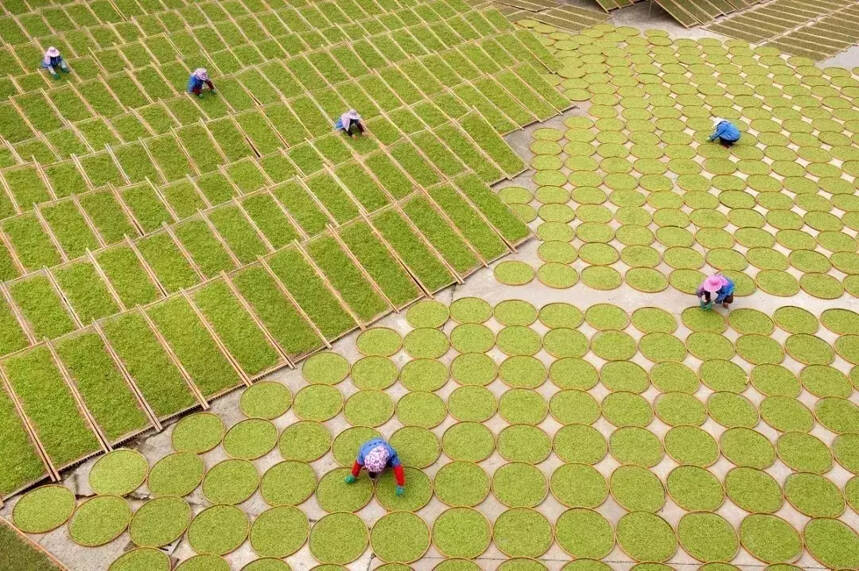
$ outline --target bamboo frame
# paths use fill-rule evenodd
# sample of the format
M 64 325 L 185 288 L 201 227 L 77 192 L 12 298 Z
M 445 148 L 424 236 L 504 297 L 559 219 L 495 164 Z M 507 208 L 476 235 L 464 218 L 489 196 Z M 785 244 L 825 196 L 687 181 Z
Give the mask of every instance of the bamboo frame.
M 204 404 L 205 400 L 200 401 L 200 397 L 189 384 L 189 392 L 198 403 L 167 415 L 162 415 L 160 418 L 156 416 L 133 377 L 128 370 L 124 362 L 110 342 L 103 330 L 99 321 L 95 321 L 90 325 L 99 336 L 117 367 L 126 378 L 144 406 L 148 416 L 152 419 L 156 430 L 161 430 L 162 427 L 161 422 Z M 169 361 L 175 365 L 172 356 L 165 350 Z M 184 379 L 184 376 L 180 370 L 180 375 L 187 384 L 188 381 Z M 160 340 L 156 338 L 156 343 L 160 344 Z M 102 320 L 115 318 L 111 316 Z M 130 311 L 135 312 L 136 308 Z
M 242 203 L 234 196 L 231 201 L 231 204 L 235 206 L 255 231 L 266 248 L 270 253 L 276 250 L 269 240 L 268 238 L 245 209 Z
M 457 236 L 459 236 L 467 246 L 471 250 L 476 253 L 476 257 L 485 266 L 487 261 L 482 259 L 482 258 L 464 237 L 456 226 L 450 222 L 450 220 L 446 213 L 428 196 L 424 189 L 415 184 L 411 176 L 407 173 L 404 174 L 411 180 L 413 186 L 418 186 L 419 190 L 425 197 L 430 199 L 429 204 L 433 206 L 436 211 L 446 220 Z M 287 217 L 299 233 L 301 238 L 300 243 L 310 238 L 299 224 L 296 223 L 288 211 L 267 188 L 260 192 L 269 192 L 269 194 L 275 202 Z M 132 241 L 126 237 L 126 239 L 142 264 L 150 278 L 161 291 L 162 295 L 166 296 L 166 292 L 161 284 L 154 278 L 154 274 L 146 261 L 142 257 Z M 346 75 L 352 79 L 348 81 L 357 87 L 360 91 L 366 93 L 362 86 L 344 69 L 343 64 L 331 54 L 331 48 L 340 44 L 332 44 L 319 49 L 318 50 L 326 53 L 332 57 L 338 67 L 342 71 L 346 71 Z M 267 249 L 271 252 L 275 251 L 274 249 L 265 236 L 259 229 L 253 219 L 248 216 L 241 203 L 235 196 L 230 200 L 236 203 L 240 210 L 244 212 L 248 219 L 250 224 L 256 229 L 258 234 L 263 242 L 267 245 Z M 388 251 L 399 263 L 405 267 L 407 273 L 414 278 L 415 277 L 405 265 L 402 260 L 384 239 L 376 230 L 371 223 L 367 226 L 372 229 L 375 237 L 385 246 Z M 355 259 L 352 253 L 342 242 L 339 238 L 337 230 L 329 224 L 326 231 L 338 241 L 338 244 L 349 257 L 354 261 Z M 367 213 L 364 210 L 363 206 L 355 198 L 349 190 L 341 182 L 340 184 L 344 191 L 355 203 L 361 213 L 361 218 L 366 224 L 368 221 Z M 435 35 L 435 31 L 426 23 L 422 24 L 417 24 L 413 26 L 406 26 L 400 29 L 411 36 L 418 44 L 423 46 L 419 39 L 412 34 L 411 30 L 413 27 L 420 26 L 424 28 L 434 35 Z M 183 221 L 175 213 L 173 209 L 165 199 L 164 201 L 159 189 L 149 181 L 151 186 L 154 188 L 159 198 L 162 198 L 165 207 L 174 219 L 174 224 Z M 308 194 L 321 211 L 329 216 L 329 220 L 334 220 L 330 213 L 313 193 L 309 192 Z M 83 213 L 88 224 L 94 231 L 96 236 L 102 244 L 105 241 L 86 213 L 80 206 L 79 209 Z M 193 262 L 193 261 L 175 237 L 170 230 L 164 230 L 173 237 L 174 241 L 192 265 L 197 271 L 199 275 L 200 273 Z M 362 157 L 356 155 L 354 151 L 352 151 L 353 159 L 367 171 L 374 181 L 378 182 L 374 174 L 366 168 Z M 206 214 L 212 206 L 208 199 L 204 194 L 200 193 L 203 201 L 207 206 L 206 210 L 199 212 L 207 223 L 211 224 Z M 147 236 L 152 234 L 145 234 L 140 227 L 138 222 L 133 215 L 126 210 L 126 214 L 131 221 L 137 228 L 142 236 Z M 91 182 L 85 172 L 80 166 L 80 163 L 77 157 L 73 157 L 73 161 L 82 173 L 89 186 L 92 186 Z M 449 270 L 452 270 L 444 258 L 440 256 L 432 244 L 429 244 L 429 248 Z M 423 240 L 425 244 L 428 242 L 421 232 L 417 230 L 408 218 L 403 217 L 409 222 L 413 232 L 414 232 Z M 107 279 L 108 289 L 114 297 L 118 298 L 118 295 L 112 285 Z M 396 40 L 393 39 L 393 34 L 389 32 L 386 32 L 378 36 L 384 37 L 396 43 Z M 329 174 L 333 174 L 329 160 L 323 157 L 323 159 L 327 166 L 325 167 Z M 368 278 L 369 275 L 361 264 L 356 264 L 364 277 Z M 381 292 L 381 290 L 371 277 L 368 280 L 377 292 Z M 95 256 L 92 252 L 88 252 L 89 259 L 94 262 L 94 265 L 100 269 L 100 267 L 95 261 Z M 395 62 L 390 62 L 391 67 L 402 73 L 399 64 Z M 392 203 L 396 203 L 384 187 L 380 185 L 380 187 L 386 196 L 388 196 Z M 110 151 L 110 148 L 108 151 L 120 170 L 125 177 L 125 174 L 118 162 Z M 409 56 L 409 59 L 415 61 L 420 62 L 422 56 Z M 161 174 L 161 169 L 157 162 L 153 160 L 152 162 L 155 167 L 157 172 Z M 139 43 L 145 50 L 150 51 L 149 47 L 145 42 L 141 41 Z M 108 84 L 104 83 L 112 97 L 116 99 L 115 95 Z M 188 157 L 190 163 L 195 169 L 199 170 L 192 158 Z M 227 245 L 225 250 L 235 259 L 235 255 Z M 318 102 L 313 97 L 309 97 L 310 101 L 319 108 Z M 120 199 L 119 204 L 123 207 L 127 207 L 127 203 L 119 197 Z M 144 144 L 143 147 L 146 151 L 147 155 L 151 157 L 151 153 L 149 151 L 148 146 Z M 238 129 L 240 133 L 244 133 L 240 126 L 233 121 L 234 126 Z M 480 147 L 475 144 L 474 146 L 481 154 L 481 156 L 485 155 Z M 224 159 L 223 151 L 218 144 L 216 147 Z M 224 240 L 217 231 L 214 236 L 220 240 Z M 376 72 L 375 75 L 386 84 L 388 83 Z M 293 11 L 299 18 L 303 19 L 303 16 L 297 11 Z M 416 195 L 412 192 L 407 199 L 414 199 Z M 461 277 L 454 270 L 452 274 L 461 280 Z M 468 43 L 478 43 L 481 39 L 468 41 Z M 242 69 L 251 69 L 259 66 L 253 65 L 255 66 L 248 66 Z M 287 102 L 289 101 L 281 93 L 282 101 Z M 90 103 L 84 98 L 80 96 L 88 107 Z M 423 93 L 420 87 L 414 85 L 418 92 Z M 391 307 L 394 305 L 383 295 L 383 296 Z M 275 128 L 275 132 L 282 141 L 282 137 Z M 415 279 L 415 282 L 423 289 L 423 285 L 421 284 Z M 137 41 L 133 42 L 128 42 L 128 44 L 121 44 L 121 46 L 128 45 L 132 43 L 137 43 Z M 133 114 L 137 115 L 136 110 L 128 110 Z M 401 102 L 403 101 L 396 92 L 394 93 Z M 111 189 L 115 195 L 117 194 L 115 188 L 111 187 Z M 104 279 L 105 277 L 102 271 L 98 274 Z M 281 148 L 277 152 L 283 155 L 283 149 Z M 165 36 L 165 40 L 169 43 L 171 43 L 169 38 Z M 156 103 L 164 106 L 163 100 Z M 348 225 L 349 223 L 357 221 L 357 219 L 343 225 L 342 227 Z M 237 264 L 237 269 L 241 269 L 243 267 L 239 264 Z M 443 180 L 445 178 L 443 174 L 438 173 Z M 312 66 L 316 69 L 312 61 L 308 60 Z M 108 121 L 107 126 L 112 129 L 112 126 Z M 211 138 L 211 133 L 207 128 L 207 133 Z M 298 183 L 303 185 L 303 181 L 299 179 Z M 493 225 L 489 224 L 490 227 L 497 231 Z M 200 283 L 206 283 L 210 280 L 204 280 Z M 216 33 L 218 32 L 216 28 L 211 29 Z M 518 58 L 511 56 L 514 60 L 518 61 Z M 330 87 L 330 85 L 326 79 L 326 85 Z M 320 109 L 320 113 L 324 116 L 324 112 Z M 85 138 L 83 140 L 86 145 L 88 143 Z M 276 41 L 275 36 L 270 36 L 270 37 Z M 194 185 L 196 190 L 199 192 L 199 188 Z M 77 201 L 77 197 L 72 197 L 73 200 Z M 279 21 L 281 21 L 279 16 L 275 15 Z M 397 203 L 396 208 L 401 211 Z M 232 15 L 228 18 L 233 21 Z M 173 224 L 169 224 L 170 228 L 172 229 Z M 98 248 L 97 252 L 101 251 L 102 248 Z M 320 335 L 320 338 L 324 339 L 327 342 L 324 337 Z M 423 156 L 422 152 L 419 148 L 419 152 Z M 479 210 L 475 209 L 475 210 L 482 215 Z M 312 324 L 312 322 L 308 318 L 308 322 Z M 170 113 L 169 108 L 165 107 Z M 173 133 L 175 137 L 175 128 Z M 159 231 L 157 229 L 153 234 Z M 445 21 L 443 17 L 441 21 Z M 294 303 L 294 299 L 290 301 Z M 296 307 L 300 307 L 296 303 Z M 268 33 L 267 28 L 265 33 Z M 465 172 L 468 172 L 467 167 Z M 457 192 L 462 192 L 457 189 Z M 313 146 L 311 140 L 310 144 Z M 356 320 L 359 324 L 361 322 Z M 404 104 L 403 107 L 407 107 Z M 192 184 L 194 182 L 192 178 Z M 424 292 L 428 294 L 430 292 Z M 122 304 L 120 307 L 124 307 Z M 182 141 L 177 138 L 177 140 Z
M 418 194 L 427 200 L 427 201 L 440 217 L 442 217 L 455 234 L 460 238 L 467 247 L 475 256 L 483 267 L 488 267 L 487 261 L 460 230 L 449 216 L 432 197 L 426 189 L 421 188 Z M 480 268 L 475 268 L 462 277 L 466 277 L 475 271 Z
M 127 309 L 124 303 L 113 285 L 99 264 L 97 260 L 90 250 L 87 247 L 85 256 L 92 265 L 96 272 L 105 284 L 106 289 L 122 312 L 126 311 Z
M 267 327 L 266 327 L 253 307 L 244 297 L 235 285 L 229 273 L 221 271 L 220 275 L 232 293 L 237 299 L 263 333 L 267 340 L 279 354 L 281 358 L 290 368 L 294 368 L 294 364 L 291 360 L 287 352 L 276 340 Z M 282 364 L 277 366 L 278 369 Z M 255 374 L 254 378 L 258 377 Z
M 6 384 L 7 389 L 19 409 L 20 416 L 26 420 L 28 426 L 36 436 L 38 432 L 25 412 L 24 407 L 15 391 L 4 367 L 4 363 L 8 358 L 20 355 L 43 346 L 47 348 L 53 363 L 63 384 L 70 392 L 76 407 L 82 419 L 89 427 L 98 444 L 97 449 L 68 462 L 61 466 L 56 466 L 39 440 L 40 446 L 54 473 L 54 481 L 60 481 L 59 472 L 71 466 L 76 465 L 101 452 L 106 452 L 110 450 L 103 438 L 103 436 L 92 419 L 88 410 L 83 404 L 77 389 L 70 384 L 57 362 L 56 356 L 51 347 L 44 343 L 40 343 L 5 356 L 0 361 L 0 375 Z
M 71 392 L 78 406 L 82 411 L 88 423 L 95 433 L 102 447 L 104 452 L 111 450 L 112 446 L 101 427 L 99 426 L 91 412 L 85 405 L 85 401 L 79 390 L 75 381 L 69 372 L 65 364 L 60 358 L 55 349 L 51 341 L 46 341 L 44 345 L 48 349 L 56 367 L 67 386 Z M 73 333 L 80 333 L 79 331 Z
M 131 185 L 132 181 L 126 172 L 124 168 L 117 158 L 110 144 L 106 144 L 105 147 L 106 152 L 108 153 L 115 164 L 122 177 L 127 185 Z
M 39 270 L 49 282 L 51 286 L 54 290 L 60 301 L 67 311 L 77 329 L 81 329 L 84 325 L 74 309 L 57 282 L 49 268 L 44 268 Z
M 357 88 L 363 90 L 360 84 L 356 82 L 354 78 L 349 82 L 354 84 Z M 316 51 L 324 51 L 330 54 L 331 45 Z M 396 62 L 392 62 L 391 65 L 392 68 L 402 71 L 399 66 Z M 153 164 L 156 169 L 160 172 L 160 167 L 157 162 L 153 160 Z M 479 46 L 480 40 L 473 40 L 467 43 L 474 44 Z M 287 102 L 290 100 L 286 99 L 281 93 L 281 98 L 282 102 Z M 249 69 L 258 68 L 258 65 L 254 65 L 244 69 Z M 411 59 L 414 61 L 420 61 L 420 57 L 415 57 Z M 128 112 L 136 113 L 136 110 L 131 110 Z M 144 144 L 144 148 L 148 151 L 148 147 Z M 309 98 L 315 102 L 315 99 Z M 421 89 L 416 87 L 419 91 Z M 109 123 L 108 126 L 112 128 Z M 190 162 L 194 165 L 193 161 Z M 239 126 L 240 132 L 242 132 L 240 128 Z M 151 154 L 147 155 L 151 157 Z M 383 81 L 385 79 L 381 78 Z M 159 102 L 160 104 L 163 100 Z M 323 112 L 320 110 L 321 114 Z M 91 187 L 91 182 L 89 184 Z
M 330 282 L 325 274 L 312 258 L 306 251 L 301 244 L 295 243 L 294 248 L 304 259 L 312 269 L 317 276 L 322 282 L 324 287 L 331 293 L 345 312 L 349 315 L 362 331 L 367 327 L 364 323 L 346 302 L 343 298 L 341 293 Z
M 152 409 L 135 381 L 128 371 L 121 359 L 104 333 L 97 321 L 94 321 L 91 325 L 92 329 L 98 336 L 104 345 L 106 351 L 117 368 L 134 394 L 144 412 L 149 419 L 153 428 L 159 431 L 162 429 L 162 425 Z
M 46 452 L 30 420 L 23 411 L 23 407 L 16 394 L 12 389 L 11 385 L 1 366 L 0 369 L 0 390 L 4 390 L 10 399 L 21 422 L 36 452 L 39 456 L 46 470 L 45 475 L 49 477 L 51 481 L 60 481 L 59 474 Z M 29 487 L 26 484 L 22 489 Z M 41 481 L 41 478 L 35 481 Z M 15 492 L 8 495 L 13 495 Z
M 250 386 L 251 382 L 249 376 L 241 367 L 236 359 L 228 349 L 224 343 L 216 333 L 212 325 L 194 302 L 193 298 L 188 291 L 195 291 L 182 289 L 180 293 L 181 297 L 189 304 L 196 316 L 200 321 L 213 341 L 225 358 L 235 370 L 243 384 Z M 203 286 L 197 286 L 198 289 Z
M 37 208 L 33 208 L 33 215 L 43 231 L 47 236 L 49 240 L 58 253 L 62 264 L 69 261 L 69 259 L 59 240 L 47 222 L 42 215 L 41 211 Z
M 104 248 L 108 245 L 103 236 L 101 231 L 97 228 L 90 215 L 81 205 L 77 195 L 72 195 L 66 199 L 73 202 L 84 220 L 87 227 L 93 234 L 99 245 L 99 249 Z
M 168 295 L 167 291 L 157 278 L 157 277 L 154 271 L 149 265 L 145 258 L 139 250 L 134 242 L 127 236 L 125 236 L 126 244 L 136 256 L 139 262 L 144 269 L 152 283 L 159 291 L 162 298 L 166 298 Z
M 293 216 L 279 200 L 274 195 L 271 189 L 261 189 L 243 196 L 241 202 L 244 209 L 243 199 L 250 198 L 258 194 L 262 195 L 263 194 L 269 196 L 279 210 L 284 216 L 295 230 L 299 237 L 303 241 L 309 239 L 309 237 L 305 231 Z M 245 212 L 247 213 L 246 207 Z M 248 215 L 250 217 L 249 212 Z
M 393 302 L 384 292 L 360 262 L 349 249 L 347 245 L 342 240 L 337 232 L 329 225 L 327 229 L 330 236 L 338 245 L 356 267 L 378 295 L 384 299 L 390 308 L 399 311 Z
M 9 200 L 15 211 L 15 215 L 18 215 L 24 212 L 24 211 L 18 203 L 17 199 L 9 187 L 8 183 L 5 178 L 5 172 L 8 170 L 12 170 L 17 167 L 25 167 L 31 163 L 29 160 L 27 163 L 23 163 L 20 165 L 16 165 L 0 171 L 0 188 Z M 11 144 L 7 143 L 11 148 Z M 1 222 L 5 222 L 4 218 Z M 6 217 L 11 218 L 12 216 Z
M 59 571 L 68 571 L 68 567 L 48 551 L 9 521 L 1 517 L 0 518 L 0 526 L 5 526 L 11 529 L 16 535 L 32 549 L 41 553 L 53 563 Z
M 208 410 L 209 404 L 207 400 L 200 391 L 196 384 L 169 344 L 155 325 L 143 307 L 138 306 L 132 311 L 137 312 L 142 316 L 153 334 L 179 371 L 192 393 L 197 399 L 203 410 Z
M 223 247 L 225 251 L 230 258 L 234 265 L 234 269 L 243 267 L 243 265 L 235 254 L 230 248 L 228 244 L 220 234 L 212 223 L 202 212 L 198 210 L 199 219 L 203 222 L 212 234 L 217 242 Z M 193 221 L 195 217 L 184 219 L 183 223 Z
M 268 274 L 274 281 L 283 295 L 290 301 L 303 318 L 310 326 L 316 334 L 324 343 L 327 348 L 331 349 L 331 343 L 291 294 L 263 257 L 258 257 L 258 261 Z
M 23 314 L 21 310 L 17 305 L 5 284 L 0 284 L 0 291 L 13 316 L 27 339 L 29 345 L 33 345 L 38 342 L 32 326 Z
M 54 200 L 58 198 L 53 188 L 53 187 L 45 173 L 42 165 L 38 162 L 33 162 L 33 165 L 36 170 L 37 174 L 42 181 L 51 196 Z M 53 150 L 54 150 L 52 145 L 47 145 Z M 44 139 L 44 135 L 42 133 L 38 133 L 40 134 Z M 58 161 L 61 160 L 58 155 Z M 47 140 L 43 141 L 48 144 Z
M 172 228 L 164 223 L 162 223 L 162 229 L 170 238 L 176 247 L 197 276 L 198 280 L 198 283 L 204 283 L 207 279 L 199 266 L 175 234 Z

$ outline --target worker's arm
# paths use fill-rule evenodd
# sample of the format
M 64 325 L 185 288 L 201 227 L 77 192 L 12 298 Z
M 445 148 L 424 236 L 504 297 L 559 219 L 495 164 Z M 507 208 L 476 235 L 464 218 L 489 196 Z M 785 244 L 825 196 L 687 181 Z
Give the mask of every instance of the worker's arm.
M 47 58 L 42 61 L 41 67 L 47 70 L 52 76 L 57 77 L 56 71 L 51 59 Z
M 709 139 L 711 142 L 716 140 L 718 138 L 722 137 L 728 131 L 729 127 L 727 122 L 721 122 L 716 128 L 714 132 Z
M 404 493 L 405 477 L 403 467 L 396 451 L 388 444 L 391 454 L 389 460 L 391 466 L 394 472 L 396 483 L 396 495 L 401 497 Z
M 354 483 L 359 475 L 362 468 L 363 468 L 363 464 L 357 460 L 353 464 L 350 474 L 345 477 L 345 482 L 348 484 Z
M 715 141 L 721 134 L 722 129 L 723 127 L 723 123 L 719 123 L 716 127 L 713 133 L 709 138 L 709 142 Z
M 396 450 L 388 445 L 389 449 L 389 464 L 393 469 L 396 479 L 398 485 L 403 486 L 405 481 L 404 478 L 404 471 L 403 467 Z
M 345 479 L 346 483 L 351 483 L 355 482 L 360 472 L 364 465 L 364 451 L 363 446 L 360 450 L 352 467 L 351 472 Z

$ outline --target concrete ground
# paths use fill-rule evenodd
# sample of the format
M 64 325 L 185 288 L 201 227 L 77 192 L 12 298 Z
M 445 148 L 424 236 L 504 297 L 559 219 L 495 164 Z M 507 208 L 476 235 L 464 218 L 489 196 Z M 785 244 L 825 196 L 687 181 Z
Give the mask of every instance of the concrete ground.
M 493 304 L 506 299 L 523 299 L 538 307 L 554 301 L 564 301 L 582 308 L 601 302 L 616 304 L 630 312 L 642 306 L 657 306 L 672 312 L 678 320 L 682 310 L 695 303 L 696 299 L 671 288 L 659 294 L 644 294 L 625 285 L 611 291 L 596 291 L 580 283 L 568 289 L 556 290 L 545 286 L 536 280 L 526 286 L 514 287 L 501 285 L 494 279 L 491 268 L 474 273 L 463 285 L 451 287 L 437 295 L 437 300 L 448 303 L 460 297 L 477 296 Z M 131 545 L 127 533 L 105 547 L 93 549 L 81 547 L 71 541 L 63 527 L 56 531 L 33 538 L 73 570 L 86 571 L 103 570 Z M 674 38 L 722 37 L 706 30 L 681 28 L 657 6 L 643 2 L 611 13 L 611 23 L 643 29 L 656 28 L 667 30 Z M 845 300 L 825 301 L 801 292 L 790 299 L 776 297 L 757 291 L 752 298 L 739 298 L 736 307 L 751 307 L 769 313 L 784 305 L 800 306 L 818 315 L 825 309 L 845 305 Z M 145 455 L 151 464 L 172 451 L 170 441 L 172 425 L 159 433 L 142 436 L 128 444 Z M 238 406 L 240 392 L 234 392 L 214 402 L 211 411 L 218 414 L 229 427 L 243 418 Z M 556 117 L 550 121 L 510 135 L 507 140 L 527 161 L 530 157 L 531 132 L 538 127 L 560 125 L 564 117 Z M 92 459 L 66 475 L 64 483 L 81 498 L 92 494 L 87 482 Z M 270 379 L 286 384 L 294 394 L 305 384 L 299 370 L 285 370 L 271 374 Z M 859 46 L 819 64 L 851 68 L 859 65 Z M 317 565 L 306 545 L 286 560 L 294 569 L 308 569 Z M 536 250 L 539 242 L 532 239 L 506 260 L 517 259 L 539 266 Z M 337 342 L 333 349 L 353 362 L 359 358 L 354 334 Z M 235 570 L 257 558 L 247 542 L 229 557 Z M 559 569 L 569 559 L 556 544 L 541 560 L 553 570 Z M 505 557 L 492 545 L 477 562 L 484 569 L 494 569 Z M 616 546 L 605 562 L 617 569 L 629 569 L 634 563 Z M 566 509 L 550 495 L 538 509 L 553 521 Z M 425 557 L 411 566 L 418 570 L 431 570 L 443 557 L 433 546 Z M 394 314 L 377 323 L 405 333 L 410 329 L 403 314 Z M 250 516 L 256 516 L 268 507 L 258 493 L 241 506 Z M 361 558 L 348 566 L 352 570 L 372 569 L 380 565 L 368 549 Z M 194 554 L 185 539 L 167 548 L 168 553 L 181 560 Z M 491 517 L 507 509 L 490 495 L 478 509 Z M 718 512 L 737 526 L 745 513 L 727 502 Z M 436 497 L 418 513 L 429 521 L 446 508 Z M 693 569 L 700 565 L 680 550 L 670 564 L 679 569 Z M 827 476 L 841 488 L 851 475 L 839 465 Z M 325 514 L 312 498 L 301 507 L 312 521 Z M 358 513 L 370 522 L 383 514 L 382 508 L 373 502 Z M 318 475 L 336 467 L 332 456 L 328 454 L 313 464 Z M 616 521 L 624 511 L 610 498 L 601 510 Z M 209 468 L 227 456 L 218 448 L 202 456 Z M 529 172 L 499 186 L 516 185 L 534 189 Z M 281 460 L 276 451 L 255 462 L 262 471 Z M 669 501 L 661 514 L 674 523 L 683 513 Z M 747 555 L 746 559 L 732 562 L 743 569 L 761 569 L 765 566 Z M 199 488 L 188 500 L 196 514 L 206 503 Z M 723 458 L 709 469 L 721 480 L 731 465 Z M 297 420 L 291 410 L 274 421 L 280 431 Z M 808 569 L 822 569 L 806 552 L 794 565 Z M 490 472 L 504 462 L 496 452 L 480 466 Z M 326 423 L 334 435 L 348 426 L 342 416 Z M 859 529 L 859 516 L 848 510 L 843 519 L 855 529 Z M 10 518 L 15 499 L 0 507 L 0 515 Z M 561 462 L 554 457 L 541 466 L 549 473 Z M 437 393 L 445 399 L 455 387 L 453 382 Z M 602 419 L 595 425 L 607 435 L 612 428 Z M 773 439 L 778 433 L 763 424 L 759 430 Z M 133 502 L 135 509 L 148 498 L 140 492 Z M 388 390 L 395 397 L 406 390 L 396 385 Z M 438 463 L 425 471 L 432 478 L 442 464 Z M 449 418 L 434 431 L 439 434 L 453 421 Z M 715 428 L 714 433 L 722 430 L 709 419 L 703 428 Z M 393 420 L 381 428 L 383 434 L 390 434 Z M 568 112 L 565 116 L 583 114 L 583 107 Z M 395 358 L 400 366 L 408 359 L 402 353 Z M 569 4 L 582 5 L 583 0 L 570 0 Z M 660 473 L 658 465 L 655 471 L 663 480 L 667 473 Z M 544 386 L 539 391 L 553 392 L 551 387 Z M 341 385 L 340 389 L 348 396 L 349 389 Z M 489 420 L 489 429 L 496 429 Z M 615 467 L 609 466 L 606 475 Z

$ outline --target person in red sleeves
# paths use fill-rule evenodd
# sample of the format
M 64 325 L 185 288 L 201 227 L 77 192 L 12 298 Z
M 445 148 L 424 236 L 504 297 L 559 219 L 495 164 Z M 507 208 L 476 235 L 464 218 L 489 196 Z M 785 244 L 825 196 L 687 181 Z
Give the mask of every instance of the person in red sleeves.
M 388 467 L 393 468 L 396 481 L 396 495 L 401 497 L 404 493 L 405 479 L 404 470 L 395 449 L 382 438 L 373 438 L 362 445 L 353 466 L 350 474 L 346 476 L 345 483 L 350 484 L 355 482 L 362 468 L 366 468 L 371 479 L 375 478 Z

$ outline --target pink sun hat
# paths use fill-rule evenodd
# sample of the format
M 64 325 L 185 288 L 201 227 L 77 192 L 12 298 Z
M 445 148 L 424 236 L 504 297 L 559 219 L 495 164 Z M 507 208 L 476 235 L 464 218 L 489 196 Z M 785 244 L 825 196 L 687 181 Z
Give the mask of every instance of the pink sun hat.
M 720 275 L 716 274 L 706 278 L 702 284 L 701 288 L 705 291 L 712 293 L 718 292 L 726 283 L 725 279 Z
M 47 49 L 46 54 L 47 56 L 53 58 L 59 56 L 60 54 L 59 50 L 55 47 L 51 46 Z

